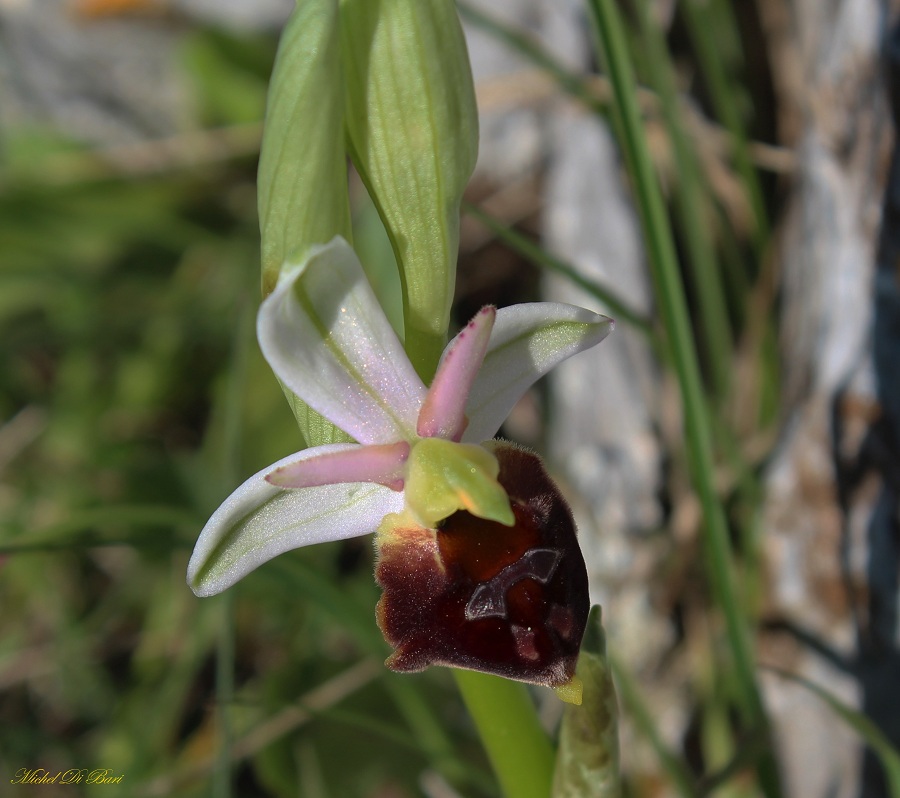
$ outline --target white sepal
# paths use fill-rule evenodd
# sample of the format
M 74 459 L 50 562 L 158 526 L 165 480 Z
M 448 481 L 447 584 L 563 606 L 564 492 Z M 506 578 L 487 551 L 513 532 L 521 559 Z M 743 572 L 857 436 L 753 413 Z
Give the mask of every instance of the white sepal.
M 531 385 L 562 361 L 602 341 L 614 327 L 613 320 L 585 309 L 566 304 L 546 302 L 520 304 L 498 310 L 484 362 L 471 389 L 466 407 L 469 423 L 462 438 L 464 442 L 479 443 L 493 437 L 516 403 Z
M 277 286 L 261 305 L 256 329 L 262 352 L 279 379 L 294 393 L 316 411 L 361 443 L 381 443 L 410 440 L 415 436 L 416 422 L 426 391 L 383 312 L 351 247 L 339 236 L 326 245 L 312 247 L 303 263 L 283 266 Z
M 380 485 L 369 483 L 344 483 L 285 491 L 268 483 L 264 477 L 275 469 L 305 458 L 349 448 L 355 444 L 335 444 L 315 448 L 291 455 L 250 477 L 217 509 L 201 532 L 188 566 L 188 584 L 197 596 L 209 596 L 223 591 L 263 563 L 286 551 L 312 544 L 361 536 L 374 532 L 386 514 L 401 512 L 404 504 L 403 494 Z

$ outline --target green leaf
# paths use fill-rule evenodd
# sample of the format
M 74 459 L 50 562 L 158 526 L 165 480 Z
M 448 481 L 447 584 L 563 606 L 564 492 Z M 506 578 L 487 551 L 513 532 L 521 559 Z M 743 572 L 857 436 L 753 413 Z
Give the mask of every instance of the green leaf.
M 385 224 L 400 267 L 404 299 L 405 347 L 425 383 L 432 377 L 444 345 L 454 287 L 459 234 L 459 204 L 477 157 L 477 115 L 472 78 L 463 35 L 453 0 L 342 0 L 340 16 L 342 55 L 346 81 L 346 122 L 350 153 Z
M 553 750 L 550 742 L 538 719 L 533 702 L 524 684 L 481 672 L 453 669 L 453 674 L 474 723 L 477 728 L 505 798 L 547 798 L 552 777 Z
M 284 261 L 301 259 L 306 246 L 328 243 L 337 234 L 350 241 L 351 233 L 343 127 L 343 98 L 338 20 L 338 0 L 304 0 L 295 9 L 282 34 L 269 89 L 268 102 L 258 175 L 258 204 L 261 234 L 263 295 L 271 293 Z
M 261 239 L 262 288 L 264 297 L 272 291 L 285 261 L 301 259 L 308 246 L 327 243 L 337 234 L 351 241 L 351 229 L 343 123 L 343 93 L 338 25 L 338 0 L 305 0 L 297 5 L 282 34 L 269 89 L 268 102 L 258 175 L 258 205 Z M 347 440 L 347 436 L 286 390 L 287 399 L 308 446 Z
M 616 696 L 605 648 L 605 635 L 602 627 L 600 606 L 594 606 L 590 614 L 576 673 L 583 683 L 582 705 L 567 704 L 563 715 L 552 794 L 553 798 L 618 798 L 621 794 Z
M 402 289 L 396 260 L 390 240 L 376 209 L 370 198 L 366 195 L 360 207 L 354 207 L 354 248 L 358 255 L 370 284 L 392 327 L 402 342 L 404 336 L 403 323 Z

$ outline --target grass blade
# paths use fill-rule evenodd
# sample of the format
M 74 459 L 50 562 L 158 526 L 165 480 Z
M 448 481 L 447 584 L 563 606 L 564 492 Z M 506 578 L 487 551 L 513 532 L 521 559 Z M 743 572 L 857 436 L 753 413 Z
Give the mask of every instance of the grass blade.
M 467 3 L 458 1 L 457 6 L 462 19 L 481 29 L 530 61 L 553 78 L 562 89 L 585 104 L 591 110 L 602 115 L 608 113 L 608 106 L 600 101 L 589 89 L 581 76 L 570 70 L 527 35 L 509 26 Z
M 654 333 L 651 321 L 620 298 L 611 290 L 585 277 L 573 266 L 557 258 L 518 232 L 510 228 L 485 211 L 469 203 L 464 203 L 464 210 L 477 219 L 494 233 L 496 237 L 520 255 L 536 265 L 564 276 L 577 286 L 607 306 L 608 310 L 618 321 L 622 321 L 634 327 L 647 337 L 652 337 Z
M 652 18 L 648 0 L 637 2 L 642 47 L 651 79 L 661 100 L 662 110 L 672 147 L 673 161 L 676 165 L 675 210 L 685 243 L 687 269 L 700 318 L 699 326 L 715 395 L 721 399 L 727 393 L 732 367 L 732 334 L 721 276 L 713 247 L 709 226 L 711 207 L 704 197 L 705 191 L 696 152 L 690 142 L 682 119 L 674 69 L 661 29 Z
M 688 456 L 694 485 L 704 512 L 705 528 L 704 540 L 711 583 L 718 606 L 723 613 L 736 676 L 739 686 L 739 702 L 742 715 L 748 726 L 766 729 L 767 722 L 759 692 L 747 624 L 737 589 L 729 534 L 723 508 L 715 489 L 711 423 L 700 377 L 700 370 L 672 235 L 661 194 L 654 172 L 635 97 L 635 79 L 629 58 L 621 18 L 612 0 L 589 0 L 599 52 L 614 87 L 616 119 L 621 142 L 631 174 L 647 240 L 651 273 L 660 312 L 672 352 L 674 366 L 682 396 Z M 768 796 L 781 795 L 775 762 L 769 754 L 758 765 L 759 783 Z
M 732 81 L 728 78 L 726 68 L 722 61 L 721 49 L 714 38 L 714 31 L 721 30 L 721 22 L 728 23 L 733 30 L 734 26 L 730 13 L 719 13 L 720 20 L 713 18 L 717 10 L 712 3 L 702 3 L 695 0 L 685 0 L 679 6 L 696 51 L 701 73 L 708 90 L 717 115 L 730 136 L 736 165 L 747 193 L 755 225 L 754 243 L 759 256 L 769 237 L 768 221 L 760 183 L 753 161 L 748 138 L 736 100 Z M 720 4 L 718 11 L 731 12 L 726 4 Z

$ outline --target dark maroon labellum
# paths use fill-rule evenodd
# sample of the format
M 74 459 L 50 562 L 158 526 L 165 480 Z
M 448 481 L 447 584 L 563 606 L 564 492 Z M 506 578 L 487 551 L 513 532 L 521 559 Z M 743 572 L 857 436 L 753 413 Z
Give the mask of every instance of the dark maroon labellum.
M 386 664 L 396 671 L 419 671 L 432 664 L 465 668 L 548 686 L 564 685 L 572 678 L 589 611 L 588 580 L 571 512 L 538 456 L 507 443 L 496 443 L 493 450 L 500 463 L 499 481 L 510 497 L 516 523 L 512 528 L 459 511 L 442 522 L 438 530 L 409 527 L 378 534 L 378 556 L 375 577 L 384 592 L 377 609 L 377 620 L 386 639 L 396 650 Z

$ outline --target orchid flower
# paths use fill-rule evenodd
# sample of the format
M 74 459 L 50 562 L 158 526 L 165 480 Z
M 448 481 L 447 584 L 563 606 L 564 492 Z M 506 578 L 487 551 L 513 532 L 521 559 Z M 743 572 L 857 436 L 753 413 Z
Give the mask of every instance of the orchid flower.
M 338 236 L 328 244 L 311 248 L 302 262 L 285 264 L 275 288 L 259 309 L 257 332 L 262 352 L 283 385 L 357 442 L 313 447 L 289 456 L 249 478 L 215 511 L 198 538 L 188 569 L 188 583 L 199 597 L 219 593 L 268 560 L 290 549 L 377 532 L 377 580 L 385 590 L 376 615 L 384 635 L 397 650 L 387 663 L 397 670 L 419 670 L 431 664 L 450 664 L 556 686 L 570 682 L 587 614 L 587 579 L 570 512 L 537 457 L 510 444 L 490 440 L 526 389 L 558 362 L 601 341 L 613 327 L 612 320 L 577 307 L 555 303 L 531 303 L 500 309 L 486 307 L 447 345 L 430 388 L 422 383 L 377 301 L 352 248 Z

